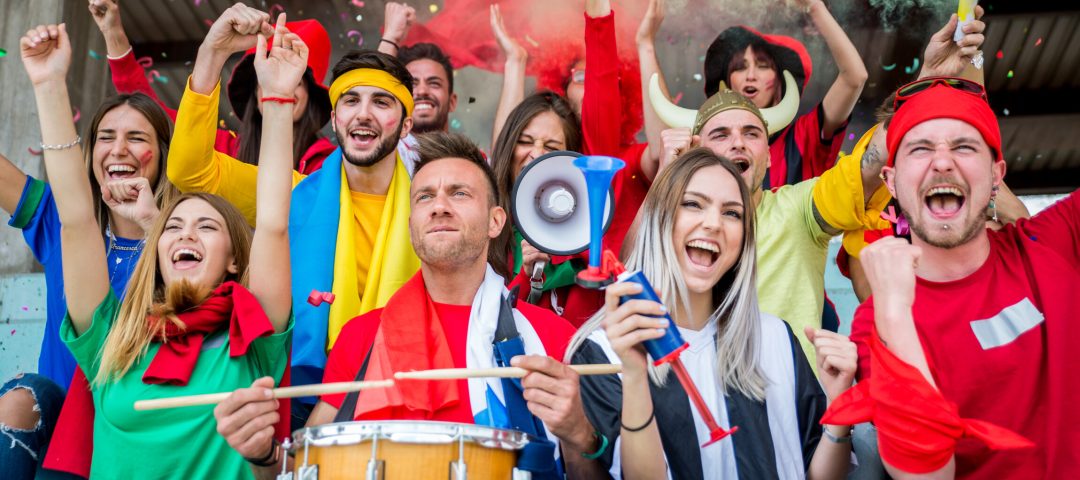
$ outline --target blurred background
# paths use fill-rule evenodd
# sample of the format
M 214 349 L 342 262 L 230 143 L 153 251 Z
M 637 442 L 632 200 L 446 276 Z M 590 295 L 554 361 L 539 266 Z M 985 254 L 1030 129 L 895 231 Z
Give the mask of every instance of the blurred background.
M 992 105 L 1001 122 L 1010 187 L 1025 198 L 1033 212 L 1057 197 L 1045 195 L 1072 192 L 1080 183 L 1080 6 L 1074 1 L 984 0 L 987 41 L 984 45 L 986 84 Z M 422 29 L 458 32 L 444 41 L 468 41 L 472 48 L 467 59 L 455 58 L 455 64 L 483 64 L 456 69 L 454 84 L 459 106 L 451 115 L 451 129 L 468 135 L 486 149 L 490 149 L 492 120 L 501 84 L 502 58 L 489 28 L 487 4 L 500 3 L 509 29 L 537 62 L 556 51 L 583 48 L 583 0 L 428 0 L 412 3 Z M 104 41 L 83 0 L 0 0 L 0 151 L 28 173 L 40 178 L 44 173 L 37 152 L 40 136 L 33 97 L 19 58 L 18 40 L 31 26 L 66 21 L 75 53 L 68 82 L 80 132 L 102 98 L 114 93 L 108 73 Z M 702 68 L 705 50 L 720 30 L 743 23 L 764 32 L 790 35 L 804 42 L 814 61 L 812 82 L 802 98 L 805 111 L 820 101 L 837 72 L 825 45 L 804 14 L 785 0 L 667 0 L 666 18 L 657 40 L 657 53 L 672 94 L 683 107 L 695 108 L 704 102 Z M 845 152 L 873 122 L 873 111 L 893 89 L 917 77 L 926 41 L 955 12 L 957 0 L 824 0 L 860 52 L 870 75 L 845 137 Z M 124 28 L 158 95 L 170 106 L 178 105 L 198 48 L 212 21 L 235 2 L 224 0 L 120 0 Z M 40 333 L 35 319 L 44 319 L 44 285 L 37 265 L 16 229 L 0 228 L 0 327 L 0 368 L 2 379 L 18 369 L 34 369 Z M 244 0 L 246 4 L 274 13 L 287 12 L 289 19 L 316 18 L 328 29 L 334 47 L 331 64 L 347 50 L 378 47 L 385 0 Z M 633 35 L 647 0 L 613 1 L 623 51 L 634 53 Z M 830 258 L 828 288 L 844 323 L 849 322 L 855 299 Z M 222 102 L 221 125 L 236 129 L 236 119 L 226 100 Z M 227 81 L 231 62 L 223 73 Z

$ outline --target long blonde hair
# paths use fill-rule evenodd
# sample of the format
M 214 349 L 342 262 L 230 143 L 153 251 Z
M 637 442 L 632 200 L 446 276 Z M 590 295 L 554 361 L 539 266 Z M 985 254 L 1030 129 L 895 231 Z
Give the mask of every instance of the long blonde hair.
M 686 152 L 661 172 L 652 185 L 635 220 L 636 233 L 629 233 L 625 243 L 631 246 L 624 261 L 628 270 L 641 270 L 667 306 L 680 305 L 683 312 L 690 312 L 689 297 L 672 239 L 676 213 L 692 177 L 701 169 L 717 165 L 721 166 L 736 179 L 744 207 L 742 248 L 738 261 L 726 272 L 712 289 L 713 304 L 718 306 L 710 316 L 710 321 L 718 318 L 716 374 L 722 389 L 733 388 L 748 397 L 759 401 L 764 399 L 766 382 L 759 366 L 760 332 L 760 316 L 756 291 L 756 254 L 754 230 L 754 211 L 749 191 L 733 163 L 705 148 L 698 148 Z M 588 336 L 601 327 L 605 312 L 600 309 L 573 335 L 564 360 L 569 363 L 573 355 L 583 344 Z M 650 377 L 655 384 L 663 385 L 668 375 L 668 365 L 650 368 Z
M 203 200 L 222 215 L 230 240 L 231 250 L 237 269 L 237 274 L 226 272 L 225 282 L 231 280 L 246 286 L 252 233 L 243 215 L 229 202 L 218 196 L 205 193 L 186 193 L 174 199 L 158 216 L 149 232 L 145 247 L 136 265 L 118 313 L 101 351 L 99 371 L 93 382 L 98 386 L 122 377 L 146 354 L 153 339 L 165 330 L 167 322 L 183 326 L 174 314 L 184 310 L 184 306 L 194 306 L 203 300 L 215 286 L 193 286 L 184 282 L 166 285 L 158 265 L 159 254 L 157 246 L 169 217 L 178 205 L 189 200 Z M 153 322 L 146 317 L 153 315 Z

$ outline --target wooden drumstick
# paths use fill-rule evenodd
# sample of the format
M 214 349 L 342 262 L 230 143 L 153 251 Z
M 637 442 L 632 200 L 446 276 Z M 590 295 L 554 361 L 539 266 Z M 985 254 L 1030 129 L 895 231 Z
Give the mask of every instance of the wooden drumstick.
M 387 379 L 388 380 L 344 382 L 318 384 L 284 387 L 272 389 L 272 398 L 289 398 L 344 393 L 375 388 L 385 388 L 393 386 L 395 380 Z M 233 392 L 222 392 L 217 393 L 135 401 L 134 409 L 138 411 L 216 404 L 225 400 Z
M 461 368 L 439 369 L 395 373 L 394 378 L 398 380 L 445 380 L 469 378 L 520 378 L 531 372 L 527 369 L 516 367 L 502 367 L 498 368 Z M 568 366 L 580 375 L 598 375 L 622 373 L 621 364 L 589 364 L 587 365 L 570 365 Z

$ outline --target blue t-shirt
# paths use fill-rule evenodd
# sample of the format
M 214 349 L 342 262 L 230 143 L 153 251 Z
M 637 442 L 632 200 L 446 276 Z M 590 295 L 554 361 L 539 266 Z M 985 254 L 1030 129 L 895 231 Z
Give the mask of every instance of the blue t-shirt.
M 60 232 L 61 226 L 55 202 L 49 185 L 28 175 L 20 200 L 8 223 L 12 226 L 23 230 L 24 238 L 38 262 L 43 265 L 46 279 L 46 324 L 38 362 L 38 373 L 47 377 L 66 390 L 72 379 L 76 363 L 69 350 L 61 340 L 58 330 L 67 311 L 64 293 Z M 117 237 L 112 244 L 106 239 L 108 272 L 113 291 L 122 293 L 141 253 L 143 241 Z

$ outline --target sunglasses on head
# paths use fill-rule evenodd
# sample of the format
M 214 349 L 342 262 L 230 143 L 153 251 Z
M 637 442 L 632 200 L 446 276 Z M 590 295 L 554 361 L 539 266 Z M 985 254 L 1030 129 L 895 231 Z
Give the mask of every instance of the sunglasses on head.
M 904 102 L 925 91 L 937 85 L 941 85 L 970 94 L 978 96 L 984 101 L 988 101 L 985 89 L 982 85 L 972 81 L 960 78 L 952 77 L 929 77 L 906 84 L 898 89 L 893 104 L 893 111 L 897 110 Z

